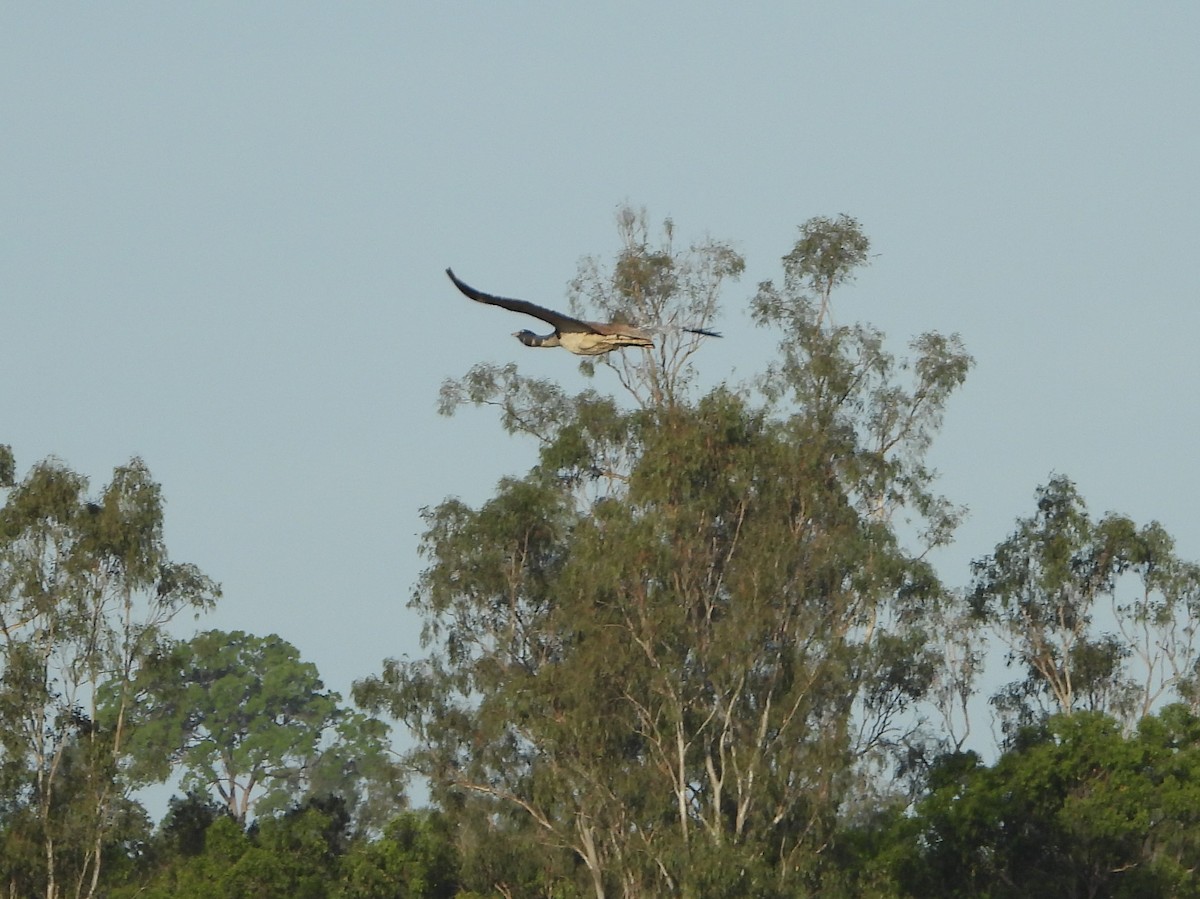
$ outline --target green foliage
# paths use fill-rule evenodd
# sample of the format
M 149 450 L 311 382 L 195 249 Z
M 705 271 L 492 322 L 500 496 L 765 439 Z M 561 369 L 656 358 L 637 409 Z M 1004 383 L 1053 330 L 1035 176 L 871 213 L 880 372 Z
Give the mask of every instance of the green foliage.
M 1024 734 L 1021 743 L 988 769 L 970 754 L 945 757 L 930 776 L 930 793 L 904 827 L 904 850 L 893 854 L 894 870 L 907 895 L 959 897 L 1125 897 L 1192 896 L 1200 894 L 1191 873 L 1200 860 L 1200 843 L 1195 836 L 1200 818 L 1200 721 L 1181 705 L 1144 720 L 1135 736 L 1125 738 L 1115 720 L 1098 712 L 1053 716 L 1041 730 Z
M 261 817 L 251 828 L 243 828 L 223 808 L 194 793 L 172 803 L 171 810 L 153 838 L 149 864 L 108 889 L 113 899 L 128 897 L 198 899 L 214 896 L 262 899 L 328 899 L 390 899 L 400 896 L 416 899 L 446 899 L 458 895 L 459 861 L 447 821 L 435 813 L 405 812 L 395 819 L 376 838 L 350 834 L 350 816 L 344 803 L 335 799 L 311 799 L 278 815 Z
M 332 734 L 328 734 L 317 755 L 307 763 L 304 779 L 305 793 L 313 800 L 333 798 L 346 804 L 352 831 L 359 836 L 376 836 L 399 812 L 407 807 L 407 770 L 397 762 L 391 747 L 389 726 L 377 718 L 343 707 L 338 708 Z
M 834 219 L 816 216 L 800 227 L 801 236 L 791 251 L 783 259 L 785 287 L 794 295 L 809 294 L 821 300 L 815 324 L 820 327 L 828 313 L 830 297 L 834 288 L 851 280 L 858 269 L 867 262 L 870 244 L 858 221 L 852 217 L 843 214 Z
M 494 406 L 501 410 L 501 424 L 508 433 L 523 432 L 539 436 L 570 411 L 570 401 L 558 386 L 547 382 L 536 382 L 520 377 L 515 364 L 511 363 L 502 367 L 489 364 L 476 365 L 461 381 L 449 380 L 443 383 L 439 396 L 438 411 L 444 415 L 452 415 L 457 407 L 465 403 Z
M 993 701 L 1005 715 L 1009 734 L 1053 711 L 1070 713 L 1080 708 L 1108 712 L 1130 723 L 1147 714 L 1168 690 L 1194 703 L 1198 655 L 1192 638 L 1200 621 L 1200 567 L 1177 558 L 1171 539 L 1156 521 L 1139 529 L 1129 518 L 1112 513 L 1094 520 L 1071 480 L 1058 476 L 1037 491 L 1037 513 L 1018 521 L 1016 531 L 989 556 L 976 563 L 972 602 L 977 615 L 989 622 L 1009 647 L 1008 662 L 1025 670 L 1025 678 L 1006 687 Z M 1105 621 L 1120 634 L 1100 630 Z M 1130 662 L 1138 663 L 1136 680 Z
M 183 797 L 172 797 L 168 803 L 168 809 L 159 826 L 156 841 L 168 856 L 192 857 L 204 852 L 207 831 L 218 818 L 228 814 L 228 808 L 215 802 L 205 792 L 188 791 Z
M 458 858 L 449 824 L 443 815 L 429 812 L 407 812 L 393 820 L 379 839 L 361 842 L 344 857 L 336 896 L 340 899 L 375 899 L 379 897 L 402 895 L 411 899 L 450 899 L 458 894 Z
M 206 899 L 217 896 L 239 899 L 325 899 L 336 879 L 336 857 L 327 842 L 328 818 L 317 810 L 308 809 L 280 819 L 269 819 L 258 832 L 246 832 L 229 816 L 218 816 L 205 831 L 203 852 L 176 858 L 160 866 L 149 881 L 135 883 L 114 892 L 115 897 L 136 896 L 151 899 Z
M 0 488 L 10 488 L 14 486 L 15 482 L 16 471 L 15 458 L 9 445 L 0 445 Z
M 753 386 L 696 392 L 691 360 L 699 342 L 678 328 L 710 326 L 722 287 L 742 273 L 741 255 L 713 240 L 676 251 L 671 221 L 652 242 L 644 213 L 623 209 L 617 222 L 622 245 L 611 265 L 587 259 L 570 291 L 574 310 L 664 325 L 654 350 L 606 357 L 626 400 L 523 377 L 515 366 L 480 365 L 443 386 L 439 411 L 490 405 L 506 431 L 537 438 L 537 462 L 476 508 L 452 498 L 424 511 L 423 572 L 411 605 L 424 617 L 425 659 L 385 662 L 381 673 L 354 685 L 358 703 L 406 722 L 417 745 L 406 760 L 428 777 L 436 810 L 404 811 L 404 768 L 391 756 L 385 722 L 346 707 L 285 639 L 213 630 L 176 643 L 165 628 L 179 610 L 208 608 L 220 591 L 198 568 L 170 560 L 163 542 L 163 492 L 136 458 L 94 497 L 84 477 L 49 459 L 18 481 L 10 448 L 0 451 L 0 892 L 10 896 L 211 897 L 702 897 L 1200 897 L 1194 874 L 1200 862 L 1200 567 L 1180 559 L 1166 530 L 1112 513 L 1094 518 L 1071 481 L 1057 476 L 1037 492 L 1035 512 L 975 568 L 968 593 L 945 591 L 925 555 L 948 541 L 963 512 L 935 493 L 926 457 L 950 398 L 973 364 L 956 336 L 920 334 L 898 358 L 871 326 L 835 323 L 834 295 L 868 261 L 870 241 L 850 216 L 806 221 L 776 283 L 760 283 L 749 308 L 756 323 L 779 331 L 779 354 Z M 1020 677 L 993 696 L 1007 739 L 994 765 L 966 750 L 971 702 L 988 632 L 1002 640 Z M 183 771 L 184 787 L 155 832 L 130 790 Z
M 533 432 L 541 442 L 539 462 L 525 478 L 506 479 L 478 510 L 452 499 L 428 511 L 422 550 L 429 562 L 412 605 L 424 616 L 427 659 L 386 663 L 381 675 L 356 684 L 357 701 L 405 720 L 419 743 L 412 760 L 431 778 L 433 794 L 459 830 L 467 887 L 527 894 L 790 895 L 823 882 L 824 854 L 843 810 L 861 798 L 859 768 L 922 751 L 911 709 L 932 691 L 939 657 L 927 647 L 928 614 L 945 596 L 927 563 L 904 549 L 889 523 L 896 511 L 926 522 L 926 546 L 946 540 L 958 513 L 929 491 L 931 476 L 922 461 L 945 404 L 971 364 L 955 340 L 927 334 L 915 343 L 917 359 L 897 363 L 872 331 L 829 328 L 805 290 L 828 291 L 865 258 L 866 244 L 852 219 L 806 225 L 806 240 L 785 261 L 784 289 L 763 285 L 755 311 L 761 323 L 782 327 L 785 363 L 768 378 L 765 404 L 723 386 L 690 403 L 679 358 L 650 357 L 617 372 L 637 402 L 633 410 L 590 392 L 571 399 L 550 384 L 478 369 L 442 393 L 444 401 L 498 405 L 506 429 Z M 714 308 L 716 286 L 741 270 L 741 258 L 714 244 L 680 254 L 647 244 L 643 218 L 622 218 L 623 250 L 610 276 L 588 262 L 577 289 L 607 313 L 653 310 L 656 321 L 691 321 Z M 910 373 L 912 387 L 896 384 L 896 373 Z
M 17 860 L 8 883 L 24 882 L 29 893 L 95 895 L 103 869 L 133 855 L 144 812 L 127 797 L 130 784 L 121 765 L 132 730 L 127 718 L 131 683 L 166 636 L 166 626 L 182 609 L 204 610 L 214 602 L 220 590 L 194 566 L 171 562 L 164 543 L 162 490 L 138 458 L 114 470 L 112 480 L 96 498 L 87 497 L 87 480 L 53 459 L 35 465 L 19 483 L 14 481 L 11 452 L 0 453 L 0 483 L 9 487 L 0 517 L 0 781 L 9 800 L 3 838 Z M 101 717 L 97 703 L 102 691 L 109 695 L 109 713 Z M 36 863 L 31 847 L 39 846 Z
M 53 460 L 38 464 L 17 484 L 6 472 L 11 453 L 0 454 L 0 479 L 9 484 L 0 518 L 0 891 L 13 896 L 330 896 L 339 884 L 342 859 L 357 840 L 367 845 L 404 804 L 402 769 L 391 759 L 386 724 L 339 706 L 337 694 L 325 692 L 315 669 L 281 638 L 207 632 L 186 643 L 172 642 L 165 628 L 178 611 L 209 608 L 220 590 L 195 567 L 170 560 L 163 542 L 163 493 L 139 459 L 117 470 L 100 495 L 89 497 L 86 479 Z M 181 762 L 188 770 L 185 780 L 199 791 L 172 803 L 157 835 L 130 790 L 172 775 Z M 453 880 L 454 850 L 431 835 L 419 842 L 423 856 L 444 866 L 423 875 L 431 896 Z M 258 795 L 259 825 L 248 834 L 230 813 L 244 813 Z M 404 877 L 378 878 L 382 895 L 395 895 Z M 212 781 L 227 789 L 218 807 L 205 797 Z
M 185 770 L 184 787 L 196 790 L 215 789 L 234 820 L 245 823 L 253 805 L 260 814 L 286 808 L 299 794 L 338 794 L 357 805 L 374 791 L 372 810 L 361 823 L 373 827 L 403 803 L 401 773 L 387 757 L 387 726 L 340 707 L 338 694 L 325 691 L 315 666 L 301 660 L 295 647 L 274 634 L 266 637 L 213 630 L 165 648 L 142 671 L 134 684 L 138 701 L 129 716 L 138 724 L 130 741 L 131 773 L 145 783 L 163 781 L 178 765 Z
M 628 394 L 643 408 L 670 406 L 685 400 L 694 375 L 691 359 L 704 340 L 683 328 L 711 329 L 724 285 L 740 276 L 746 266 L 742 257 L 729 244 L 707 238 L 679 251 L 674 246 L 674 222 L 666 219 L 659 244 L 652 243 L 646 212 L 626 206 L 617 211 L 617 228 L 621 247 L 611 267 L 594 258 L 585 259 L 569 290 L 571 312 L 586 319 L 629 321 L 649 329 L 655 338 L 655 348 L 647 352 L 610 354 L 599 363 L 614 373 Z M 595 359 L 580 363 L 581 371 L 590 377 L 594 372 Z

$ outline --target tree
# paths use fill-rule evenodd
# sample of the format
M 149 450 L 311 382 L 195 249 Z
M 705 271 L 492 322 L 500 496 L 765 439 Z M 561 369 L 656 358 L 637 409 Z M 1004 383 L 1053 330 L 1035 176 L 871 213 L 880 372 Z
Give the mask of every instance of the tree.
M 192 857 L 204 852 L 206 831 L 217 819 L 228 814 L 227 807 L 214 801 L 206 792 L 189 791 L 183 796 L 174 796 L 168 802 L 168 809 L 158 828 L 155 839 L 166 857 Z
M 1198 896 L 1193 873 L 1200 858 L 1200 844 L 1195 837 L 1200 797 L 1196 784 L 1200 723 L 1184 706 L 1176 705 L 1143 720 L 1135 734 L 1125 737 L 1117 720 L 1101 713 L 1084 711 L 1053 716 L 1035 728 L 1027 729 L 993 767 L 984 766 L 973 753 L 947 755 L 934 767 L 929 794 L 896 832 L 905 848 L 890 857 L 904 895 L 928 897 L 1121 897 Z
M 458 895 L 458 858 L 449 824 L 445 817 L 435 812 L 408 811 L 394 818 L 378 839 L 358 842 L 343 858 L 336 896 L 340 899 L 383 899 L 399 895 L 414 899 L 450 899 Z
M 763 403 L 723 386 L 694 402 L 686 369 L 654 354 L 614 363 L 635 408 L 588 391 L 571 399 L 553 384 L 524 379 L 514 370 L 474 372 L 443 390 L 444 403 L 496 404 L 506 428 L 539 437 L 539 463 L 522 479 L 507 479 L 479 510 L 452 499 L 427 512 L 422 552 L 431 560 L 412 603 L 426 618 L 427 659 L 387 662 L 381 675 L 355 685 L 359 702 L 406 720 L 420 744 L 414 758 L 470 846 L 503 839 L 552 878 L 494 885 L 514 893 L 550 895 L 566 879 L 596 895 L 788 895 L 816 881 L 838 817 L 855 799 L 857 771 L 921 740 L 912 707 L 929 694 L 938 658 L 925 651 L 921 609 L 945 595 L 920 552 L 947 539 L 958 512 L 932 494 L 923 458 L 950 392 L 963 380 L 970 361 L 954 338 L 918 337 L 913 362 L 896 362 L 871 329 L 832 326 L 828 294 L 865 256 L 867 241 L 853 220 L 811 223 L 785 265 L 785 286 L 761 285 L 753 310 L 760 324 L 783 328 L 782 362 L 765 378 Z M 655 296 L 660 320 L 715 308 L 707 289 L 741 266 L 724 254 L 700 280 L 675 280 L 681 265 L 669 254 L 626 239 L 611 278 L 612 296 Z M 924 522 L 922 551 L 907 552 L 889 522 L 902 509 Z
M 145 874 L 109 891 L 117 899 L 204 899 L 215 896 L 261 899 L 323 899 L 335 893 L 341 857 L 347 848 L 346 835 L 348 816 L 339 802 L 308 802 L 276 816 L 263 817 L 247 830 L 225 813 L 214 814 L 192 802 L 189 814 L 200 813 L 185 825 L 188 841 L 170 846 L 172 834 L 164 830 L 159 834 L 160 854 L 156 864 Z
M 1146 715 L 1170 690 L 1194 703 L 1198 655 L 1193 640 L 1200 617 L 1200 567 L 1177 558 L 1171 538 L 1156 521 L 1139 529 L 1129 518 L 1113 513 L 1094 520 L 1071 480 L 1058 475 L 1037 491 L 1037 513 L 1018 521 L 1016 530 L 989 556 L 974 564 L 973 607 L 1009 647 L 1008 663 L 1025 669 L 1025 679 L 1009 684 L 994 700 L 1005 716 L 1010 734 L 1046 714 L 1086 709 L 1111 713 L 1129 724 Z
M 347 899 L 390 899 L 400 896 L 416 899 L 446 899 L 469 896 L 459 890 L 459 862 L 449 822 L 436 812 L 402 812 L 377 836 L 353 834 L 347 805 L 338 797 L 312 797 L 278 814 L 261 816 L 244 829 L 229 814 L 225 807 L 196 792 L 174 799 L 139 870 L 107 884 L 105 894 L 117 899 L 205 899 L 210 896 L 293 899 L 300 897 Z
M 617 226 L 621 249 L 611 270 L 595 257 L 585 259 L 568 292 L 572 313 L 583 316 L 590 307 L 601 321 L 627 320 L 648 326 L 655 335 L 655 348 L 645 353 L 613 353 L 602 358 L 601 364 L 613 371 L 624 389 L 642 408 L 670 406 L 681 400 L 694 373 L 690 361 L 704 339 L 681 328 L 710 328 L 718 309 L 720 293 L 726 281 L 738 278 L 744 269 L 744 259 L 727 244 L 710 239 L 694 243 L 682 252 L 674 248 L 674 224 L 669 218 L 663 223 L 661 243 L 653 247 L 646 212 L 625 205 L 618 211 Z M 579 366 L 586 375 L 594 374 L 594 360 L 584 360 Z
M 164 542 L 162 491 L 140 459 L 114 470 L 112 481 L 95 500 L 87 497 L 87 480 L 53 459 L 35 465 L 20 483 L 15 482 L 11 451 L 0 452 L 0 483 L 9 488 L 0 515 L 0 637 L 4 649 L 0 672 L 0 746 L 4 785 L 17 811 L 9 827 L 21 827 L 41 852 L 33 877 L 49 899 L 69 890 L 76 896 L 91 896 L 96 892 L 108 842 L 126 816 L 128 787 L 120 765 L 130 738 L 129 685 L 166 637 L 166 624 L 183 609 L 205 610 L 214 602 L 220 590 L 194 566 L 170 561 Z M 110 696 L 110 715 L 101 723 L 97 705 L 102 689 Z
M 253 808 L 262 814 L 284 809 L 301 796 L 334 793 L 364 808 L 363 826 L 374 827 L 404 804 L 402 776 L 388 754 L 386 725 L 341 707 L 339 694 L 325 690 L 314 664 L 301 661 L 297 648 L 276 635 L 257 637 L 246 633 L 211 630 L 163 649 L 133 682 L 137 703 L 129 710 L 139 726 L 128 747 L 135 774 L 145 783 L 164 781 L 176 764 L 185 768 L 184 788 L 215 791 L 235 821 L 245 825 Z M 371 799 L 370 812 L 359 800 Z
M 398 760 L 390 745 L 390 727 L 377 718 L 349 708 L 339 707 L 331 733 L 307 767 L 305 774 L 305 793 L 309 798 L 335 797 L 346 805 L 353 834 L 357 837 L 377 837 L 408 805 L 406 790 L 409 772 Z

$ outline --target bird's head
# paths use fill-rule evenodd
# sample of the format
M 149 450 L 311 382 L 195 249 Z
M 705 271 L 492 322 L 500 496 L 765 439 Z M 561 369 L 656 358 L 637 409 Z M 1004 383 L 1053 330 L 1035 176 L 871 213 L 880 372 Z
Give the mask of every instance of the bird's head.
M 523 329 L 513 333 L 512 336 L 516 337 L 521 343 L 527 346 L 538 346 L 538 338 L 531 330 Z

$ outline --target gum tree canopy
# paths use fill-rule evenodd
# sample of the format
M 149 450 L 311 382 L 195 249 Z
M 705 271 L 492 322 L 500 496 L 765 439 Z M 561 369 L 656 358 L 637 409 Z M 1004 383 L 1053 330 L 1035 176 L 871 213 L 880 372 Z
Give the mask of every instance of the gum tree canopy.
M 971 362 L 956 338 L 929 332 L 912 341 L 912 359 L 895 359 L 871 327 L 834 324 L 830 297 L 866 261 L 868 242 L 856 220 L 809 220 L 783 266 L 783 282 L 760 284 L 750 309 L 756 323 L 780 332 L 779 356 L 753 388 L 717 387 L 696 398 L 693 341 L 685 334 L 608 361 L 631 404 L 589 390 L 571 397 L 551 382 L 526 379 L 514 367 L 478 366 L 442 390 L 444 412 L 465 404 L 496 406 L 505 429 L 537 437 L 539 460 L 524 477 L 506 479 L 479 509 L 452 498 L 427 511 L 422 550 L 429 562 L 411 604 L 425 619 L 426 659 L 386 662 L 381 674 L 355 685 L 358 701 L 404 719 L 419 741 L 412 758 L 431 781 L 435 798 L 458 820 L 469 867 L 495 887 L 573 880 L 596 895 L 783 895 L 817 881 L 834 822 L 864 797 L 858 772 L 917 750 L 923 738 L 911 705 L 930 694 L 938 662 L 927 631 L 928 614 L 945 596 L 922 551 L 948 539 L 959 512 L 933 493 L 924 457 L 950 394 L 963 382 Z M 665 241 L 652 246 L 642 216 L 627 212 L 620 220 L 623 246 L 612 267 L 588 261 L 573 286 L 576 313 L 585 299 L 597 314 L 711 327 L 722 285 L 742 272 L 742 260 L 729 246 L 712 240 L 677 251 L 668 222 Z M 897 519 L 916 524 L 905 546 L 893 526 Z
M 36 465 L 18 482 L 11 451 L 0 446 L 0 487 L 7 491 L 0 515 L 0 748 L 0 857 L 6 861 L 5 885 L 13 895 L 90 896 L 97 892 L 103 863 L 125 834 L 144 830 L 144 812 L 128 797 L 131 786 L 124 768 L 131 737 L 132 683 L 148 660 L 168 640 L 167 625 L 180 611 L 208 609 L 220 593 L 218 587 L 193 565 L 171 561 L 164 542 L 162 491 L 140 458 L 114 469 L 112 480 L 98 496 L 89 496 L 87 479 L 52 458 Z M 108 714 L 100 715 L 100 693 L 109 695 Z

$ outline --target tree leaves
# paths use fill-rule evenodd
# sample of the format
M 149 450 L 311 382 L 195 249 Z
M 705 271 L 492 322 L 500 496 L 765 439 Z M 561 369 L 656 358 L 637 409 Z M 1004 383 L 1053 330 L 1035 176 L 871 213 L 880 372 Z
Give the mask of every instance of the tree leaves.
M 1200 723 L 1188 709 L 1176 704 L 1142 721 L 1136 734 L 1126 738 L 1115 720 L 1098 712 L 1054 716 L 1029 733 L 992 767 L 981 766 L 973 755 L 948 755 L 931 774 L 929 797 L 919 803 L 902 839 L 912 854 L 893 868 L 907 895 L 1024 897 L 1029 896 L 1160 896 L 1195 895 L 1193 871 L 1200 858 L 1200 846 L 1194 837 L 1200 800 L 1196 785 Z
M 133 820 L 121 763 L 130 737 L 127 717 L 133 679 L 166 637 L 166 625 L 182 607 L 208 608 L 220 590 L 193 566 L 171 563 L 163 541 L 162 492 L 140 459 L 118 468 L 99 498 L 87 498 L 87 480 L 53 459 L 36 464 L 20 482 L 12 484 L 0 513 L 0 638 L 4 644 L 0 671 L 0 731 L 5 785 L 18 800 L 20 832 L 43 848 L 36 878 L 51 896 L 66 882 L 77 896 L 91 896 L 97 889 L 108 846 L 117 839 L 120 823 Z M 102 692 L 109 698 L 106 713 L 98 708 Z M 10 470 L 0 480 L 12 482 Z
M 402 717 L 419 741 L 411 759 L 431 780 L 433 794 L 467 835 L 498 827 L 557 868 L 583 864 L 578 887 L 597 894 L 686 893 L 797 888 L 810 877 L 854 788 L 850 770 L 911 750 L 919 738 L 910 708 L 932 690 L 937 654 L 924 649 L 923 604 L 937 605 L 943 591 L 926 564 L 903 549 L 888 520 L 900 507 L 929 518 L 935 541 L 945 539 L 955 514 L 933 496 L 922 460 L 947 399 L 971 364 L 955 340 L 925 335 L 914 363 L 895 361 L 869 329 L 831 329 L 800 289 L 832 290 L 865 258 L 866 243 L 851 220 L 812 223 L 785 264 L 785 292 L 761 307 L 762 321 L 791 326 L 778 383 L 791 386 L 796 403 L 786 406 L 722 386 L 691 402 L 686 391 L 686 344 L 617 371 L 636 403 L 632 410 L 589 391 L 569 398 L 551 384 L 527 381 L 512 368 L 481 367 L 443 390 L 444 409 L 465 402 L 497 405 L 504 429 L 538 436 L 539 461 L 525 477 L 506 479 L 478 509 L 452 499 L 427 512 L 422 550 L 429 563 L 411 605 L 425 618 L 425 660 L 387 663 L 382 675 L 356 684 L 357 700 Z M 649 246 L 642 217 L 622 218 L 623 248 L 610 276 L 592 264 L 576 288 L 611 316 L 624 309 L 670 322 L 711 314 L 720 281 L 741 271 L 741 259 L 712 243 L 677 255 L 669 244 Z M 912 372 L 912 388 L 895 383 L 897 372 Z
M 995 552 L 974 564 L 975 578 L 971 599 L 976 614 L 989 622 L 1010 649 L 1009 662 L 1025 670 L 1026 679 L 1008 685 L 995 699 L 1010 735 L 1049 711 L 1069 713 L 1081 708 L 1104 711 L 1130 723 L 1147 714 L 1169 690 L 1192 702 L 1197 650 L 1194 643 L 1200 570 L 1175 556 L 1172 540 L 1155 521 L 1139 529 L 1130 519 L 1112 512 L 1097 520 L 1090 515 L 1073 482 L 1058 475 L 1036 491 L 1036 514 L 1018 521 L 1014 534 L 997 546 Z
M 402 778 L 387 758 L 387 728 L 340 707 L 338 694 L 326 691 L 313 664 L 302 661 L 295 647 L 274 634 L 264 637 L 213 630 L 169 647 L 144 667 L 132 686 L 138 701 L 127 713 L 135 726 L 129 744 L 130 774 L 146 783 L 163 781 L 172 771 L 183 768 L 185 789 L 216 792 L 235 821 L 246 823 L 253 808 L 263 815 L 286 808 L 298 795 L 334 794 L 351 803 L 372 801 L 373 809 L 357 823 L 367 829 L 381 827 L 387 814 L 403 806 Z M 394 793 L 376 796 L 380 788 Z

